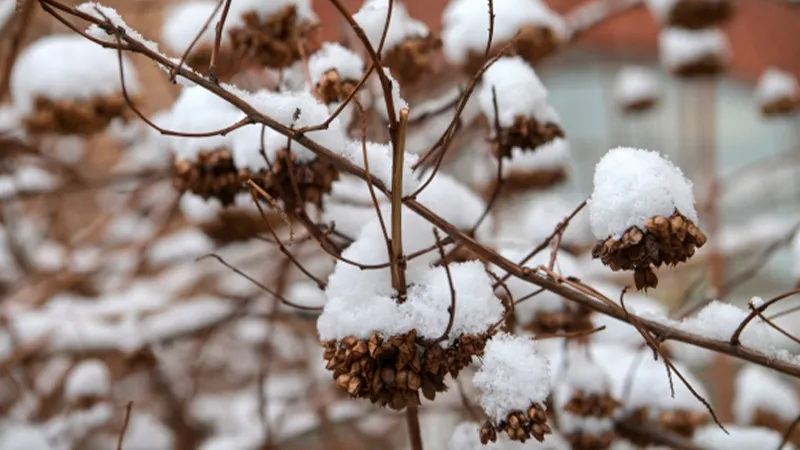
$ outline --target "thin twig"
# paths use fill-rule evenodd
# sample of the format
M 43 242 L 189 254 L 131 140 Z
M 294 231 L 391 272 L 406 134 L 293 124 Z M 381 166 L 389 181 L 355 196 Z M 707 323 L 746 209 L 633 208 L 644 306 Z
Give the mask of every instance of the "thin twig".
M 208 76 L 211 81 L 215 83 L 218 83 L 217 73 L 216 75 L 218 57 L 221 45 L 222 35 L 225 22 L 227 18 L 231 3 L 231 0 L 226 0 L 220 18 L 215 27 L 215 37 L 209 64 L 208 72 Z
M 757 316 L 765 311 L 771 305 L 779 301 L 792 296 L 800 292 L 800 289 L 795 289 L 775 297 L 752 309 L 748 315 L 738 326 L 732 335 L 729 341 L 730 345 L 740 345 L 740 337 L 746 326 Z
M 169 71 L 169 80 L 174 83 L 176 78 L 177 72 L 184 65 L 187 58 L 199 40 L 208 28 L 210 24 L 221 8 L 223 0 L 219 0 L 216 6 L 203 25 L 184 52 L 175 68 L 174 68 Z
M 129 401 L 126 407 L 126 411 L 124 419 L 122 428 L 118 437 L 116 450 L 123 450 L 123 442 L 124 438 L 128 425 L 130 417 L 133 404 L 133 401 Z
M 448 309 L 449 318 L 447 326 L 443 334 L 433 343 L 437 344 L 447 339 L 452 329 L 456 312 L 456 292 L 448 262 L 441 241 L 438 230 L 433 227 L 433 232 L 445 272 L 447 277 L 451 298 L 451 303 Z

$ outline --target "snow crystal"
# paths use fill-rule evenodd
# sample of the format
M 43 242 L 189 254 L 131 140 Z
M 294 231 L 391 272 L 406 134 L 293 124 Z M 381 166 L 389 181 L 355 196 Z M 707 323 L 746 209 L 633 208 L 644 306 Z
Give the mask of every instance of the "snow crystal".
M 150 265 L 157 266 L 164 265 L 177 260 L 195 258 L 203 255 L 213 250 L 214 244 L 212 240 L 200 230 L 188 228 L 171 234 L 161 238 L 152 245 L 148 252 L 148 261 Z
M 477 222 L 486 209 L 486 203 L 475 192 L 452 176 L 438 171 L 434 178 L 417 197 L 418 201 L 426 207 L 447 220 L 461 230 L 470 230 Z M 477 232 L 488 232 L 491 227 L 492 220 L 488 215 Z M 421 180 L 425 182 L 432 174 L 432 170 L 421 174 Z
M 463 422 L 456 426 L 448 443 L 448 450 L 503 450 L 502 444 L 498 442 L 490 442 L 484 446 L 480 441 L 479 432 L 482 426 L 475 422 Z
M 739 424 L 748 424 L 753 422 L 753 416 L 757 410 L 775 414 L 780 418 L 788 423 L 795 419 L 800 408 L 800 402 L 793 386 L 779 377 L 776 373 L 762 367 L 751 365 L 745 365 L 737 375 L 735 383 L 735 390 L 734 409 L 736 420 Z
M 42 97 L 52 100 L 79 100 L 86 101 L 98 96 L 116 96 L 121 90 L 118 56 L 115 50 L 107 49 L 80 36 L 74 34 L 46 36 L 35 41 L 21 53 L 13 67 L 11 75 L 11 91 L 14 107 L 21 116 L 27 116 L 33 113 L 36 97 Z M 126 88 L 130 94 L 135 94 L 139 88 L 135 69 L 129 59 L 123 56 L 123 68 L 125 75 Z
M 687 64 L 694 63 L 704 58 L 709 57 L 721 58 L 726 61 L 730 56 L 730 50 L 726 36 L 721 30 L 714 28 L 709 28 L 701 30 L 689 30 L 678 28 L 665 28 L 660 32 L 659 43 L 660 56 L 662 64 L 669 70 L 675 70 Z
M 108 395 L 110 391 L 110 374 L 107 365 L 100 360 L 87 360 L 79 363 L 73 368 L 65 382 L 64 395 L 67 400 L 74 400 L 84 397 L 104 397 Z
M 800 96 L 800 86 L 797 79 L 792 73 L 771 67 L 762 72 L 757 85 L 755 95 L 758 103 L 763 106 L 785 98 L 795 98 Z
M 781 433 L 770 429 L 758 427 L 745 427 L 726 424 L 727 433 L 715 424 L 710 424 L 696 430 L 693 438 L 694 442 L 698 443 L 711 450 L 750 450 L 758 448 L 767 449 L 775 449 L 782 443 L 783 439 Z M 795 450 L 794 446 L 790 444 L 785 444 L 780 450 Z
M 408 103 L 402 98 L 400 90 L 401 87 L 399 82 L 394 79 L 388 68 L 383 67 L 382 70 L 383 70 L 391 85 L 391 95 L 395 113 L 395 118 L 399 121 L 400 110 L 409 108 Z M 376 88 L 374 96 L 374 107 L 384 120 L 389 120 L 388 110 L 382 88 L 379 82 L 377 82 L 378 78 L 376 75 L 372 80 L 376 80 Z
M 384 55 L 390 50 L 408 38 L 427 37 L 430 32 L 424 23 L 410 17 L 406 8 L 402 2 L 393 1 L 392 15 L 386 35 L 382 54 Z M 386 19 L 389 12 L 388 8 L 390 0 L 367 0 L 353 16 L 355 20 L 364 31 L 372 47 L 377 51 L 382 36 L 385 28 Z
M 231 126 L 243 118 L 244 114 L 224 100 L 204 88 L 197 86 L 183 88 L 180 95 L 173 105 L 169 117 L 162 126 L 172 131 L 193 134 L 214 132 Z M 235 132 L 224 136 L 218 134 L 213 136 L 203 137 L 164 136 L 166 141 L 178 159 L 194 161 L 201 150 L 209 151 L 221 148 L 229 148 Z
M 208 19 L 214 12 L 217 6 L 217 2 L 211 1 L 187 1 L 173 6 L 167 10 L 161 33 L 162 38 L 169 50 L 177 54 L 183 54 L 189 47 Z M 215 37 L 215 25 L 221 12 L 218 12 L 195 44 L 195 49 L 204 44 L 213 45 Z M 223 39 L 227 36 L 227 33 L 222 33 Z
M 307 307 L 323 307 L 326 300 L 324 292 L 314 283 L 304 281 L 293 283 L 288 288 L 285 297 L 290 301 L 295 304 Z M 303 311 L 288 305 L 281 304 L 281 308 L 294 313 Z
M 671 216 L 676 209 L 696 224 L 697 220 L 691 182 L 686 179 L 680 169 L 655 151 L 619 147 L 609 151 L 596 166 L 594 177 L 594 190 L 588 202 L 589 213 L 592 231 L 596 238 L 604 240 L 609 237 L 619 238 L 630 226 L 637 226 L 644 231 L 647 219 L 656 216 Z
M 334 202 L 329 196 L 324 202 L 324 207 L 322 213 L 322 222 L 327 223 L 334 222 L 336 231 L 341 233 L 348 237 L 353 238 L 359 234 L 364 225 L 376 217 L 375 210 L 372 205 L 360 205 Z M 378 194 L 380 199 L 383 198 L 382 194 Z
M 341 80 L 350 80 L 355 81 L 360 79 L 364 71 L 364 61 L 358 54 L 347 48 L 337 43 L 326 42 L 321 49 L 309 57 L 308 64 L 310 76 L 314 83 L 318 83 L 327 72 L 333 69 L 337 71 Z
M 444 12 L 442 37 L 444 54 L 451 63 L 460 65 L 464 63 L 471 52 L 484 53 L 489 36 L 489 26 L 490 22 L 488 4 L 485 0 L 452 0 Z M 493 45 L 497 45 L 510 41 L 524 25 L 532 25 L 550 29 L 556 40 L 562 40 L 566 34 L 566 25 L 560 16 L 548 8 L 545 2 L 526 0 L 505 0 L 494 3 L 495 24 L 493 35 Z
M 478 100 L 483 113 L 492 124 L 495 120 L 494 105 L 495 98 L 499 115 L 498 121 L 501 127 L 509 127 L 513 125 L 516 116 L 534 117 L 543 122 L 558 122 L 558 118 L 551 120 L 553 115 L 552 110 L 547 108 L 547 91 L 533 69 L 520 57 L 505 57 L 498 60 L 484 73 L 481 86 L 477 94 Z
M 307 92 L 293 92 L 275 93 L 262 90 L 252 94 L 243 93 L 243 99 L 260 112 L 287 127 L 295 129 L 318 125 L 326 121 L 330 115 L 328 108 L 317 100 L 313 95 Z M 344 151 L 346 139 L 344 126 L 337 116 L 326 129 L 308 132 L 305 136 L 333 152 L 340 154 Z M 246 149 L 242 146 L 238 152 L 248 151 L 258 153 L 261 147 L 260 143 L 261 132 L 261 126 L 251 126 L 246 138 L 246 144 L 242 144 L 240 136 L 234 139 L 238 146 L 247 145 Z M 292 141 L 291 149 L 296 156 L 298 162 L 307 162 L 315 159 L 316 155 L 304 146 Z
M 543 404 L 550 392 L 550 362 L 541 355 L 535 342 L 525 338 L 499 333 L 487 342 L 481 365 L 473 378 L 473 383 L 481 392 L 480 404 L 485 413 L 493 420 L 499 422 L 505 419 L 509 413 L 518 410 L 525 411 L 534 404 Z
M 653 100 L 659 97 L 661 90 L 658 76 L 650 70 L 643 67 L 631 66 L 626 66 L 621 69 L 616 78 L 614 86 L 614 99 L 622 106 L 634 104 L 645 101 Z
M 214 198 L 205 199 L 198 195 L 186 191 L 182 196 L 179 203 L 179 208 L 185 217 L 194 222 L 202 222 L 209 221 L 218 217 L 222 206 L 218 199 Z
M 260 0 L 237 0 L 231 2 L 228 19 L 226 26 L 227 30 L 243 26 L 243 15 L 248 12 L 255 12 L 262 20 L 280 12 L 285 6 L 294 6 L 299 21 L 304 22 L 313 22 L 319 20 L 312 7 L 312 0 L 272 0 L 268 1 Z
M 570 149 L 568 142 L 561 138 L 557 138 L 549 142 L 539 146 L 532 150 L 515 147 L 512 150 L 511 157 L 503 161 L 503 176 L 506 177 L 514 173 L 525 174 L 541 171 L 546 171 L 562 169 L 568 169 L 572 160 Z
M 175 438 L 172 431 L 163 423 L 159 419 L 149 414 L 135 412 L 131 414 L 124 438 L 124 450 L 172 450 Z
M 26 424 L 16 424 L 6 423 L 0 430 L 0 447 L 4 450 L 29 450 L 33 449 L 40 450 L 49 450 L 53 449 L 42 430 Z

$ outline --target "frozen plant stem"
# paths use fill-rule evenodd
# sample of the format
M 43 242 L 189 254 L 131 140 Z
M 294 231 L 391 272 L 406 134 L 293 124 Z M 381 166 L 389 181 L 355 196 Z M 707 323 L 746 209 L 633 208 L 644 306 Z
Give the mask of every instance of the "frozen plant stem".
M 409 110 L 405 108 L 400 111 L 399 123 L 396 144 L 393 150 L 393 161 L 391 203 L 391 244 L 392 278 L 393 288 L 397 290 L 400 302 L 404 301 L 406 292 L 405 271 L 405 263 L 403 259 L 402 230 L 403 173 L 406 138 L 409 115 Z

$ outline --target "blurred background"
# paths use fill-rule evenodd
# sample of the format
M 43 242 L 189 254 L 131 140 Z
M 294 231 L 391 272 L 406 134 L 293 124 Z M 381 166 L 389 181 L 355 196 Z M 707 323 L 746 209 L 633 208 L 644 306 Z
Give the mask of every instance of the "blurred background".
M 550 92 L 550 104 L 558 111 L 573 152 L 572 176 L 560 190 L 578 200 L 591 194 L 593 167 L 610 147 L 629 146 L 659 150 L 673 160 L 695 184 L 695 193 L 701 213 L 709 194 L 710 180 L 717 180 L 720 227 L 716 238 L 725 256 L 725 273 L 728 279 L 756 263 L 761 266 L 756 275 L 736 287 L 729 300 L 742 303 L 756 295 L 767 298 L 793 287 L 799 279 L 800 253 L 790 245 L 771 248 L 800 224 L 800 116 L 764 118 L 753 97 L 757 80 L 767 68 L 776 67 L 800 77 L 800 2 L 773 0 L 737 0 L 737 14 L 723 27 L 733 53 L 729 70 L 719 81 L 712 95 L 700 85 L 675 78 L 661 68 L 658 55 L 658 34 L 660 27 L 643 4 L 596 25 L 566 49 L 540 63 L 535 69 Z M 274 427 L 281 430 L 280 444 L 270 447 L 290 450 L 326 448 L 334 441 L 342 448 L 403 448 L 405 435 L 402 419 L 388 412 L 365 413 L 366 405 L 335 404 L 332 416 L 319 413 L 331 404 L 332 393 L 323 393 L 327 386 L 298 382 L 299 374 L 321 369 L 302 367 L 306 352 L 316 356 L 313 340 L 291 338 L 293 334 L 313 333 L 315 322 L 307 317 L 292 317 L 276 334 L 282 336 L 279 369 L 270 386 L 275 398 L 282 398 L 280 407 L 274 411 Z M 614 83 L 621 69 L 632 64 L 648 68 L 657 74 L 664 94 L 654 110 L 635 117 L 625 116 L 613 102 Z M 666 303 L 701 301 L 706 296 L 705 283 L 695 283 L 708 254 L 702 251 L 690 263 L 663 274 L 661 287 L 653 294 Z M 151 39 L 158 40 L 166 12 L 173 2 L 164 0 L 108 0 L 103 3 L 118 10 L 130 26 Z M 163 71 L 141 57 L 132 57 L 144 89 L 140 109 L 150 115 L 169 107 L 179 95 L 180 87 L 169 82 Z M 7 71 L 9 65 L 2 66 L 17 45 L 22 48 L 41 36 L 69 31 L 39 8 L 34 6 L 27 31 L 21 35 L 21 43 L 11 38 L 13 26 L 5 28 L 0 43 L 0 67 Z M 243 327 L 232 341 L 219 340 L 206 356 L 223 380 L 256 369 L 259 346 L 242 351 L 241 359 L 229 360 L 229 345 L 249 332 Z M 115 164 L 122 153 L 107 135 L 89 139 L 85 169 L 103 171 Z M 424 21 L 434 31 L 439 31 L 445 0 L 405 0 L 410 15 Z M 203 399 L 201 418 L 241 414 L 256 409 L 255 400 L 229 403 L 212 396 Z M 348 37 L 336 12 L 326 0 L 314 0 L 326 40 Z M 453 425 L 464 416 L 456 390 L 425 412 L 438 414 Z M 428 442 L 445 442 L 449 435 L 437 421 L 423 421 L 423 434 Z M 118 406 L 133 398 L 137 404 L 147 405 L 148 398 L 136 398 L 136 380 L 128 388 L 115 393 Z M 567 0 L 549 0 L 549 7 L 562 14 L 573 10 L 586 2 Z M 470 152 L 463 152 L 453 164 L 454 170 L 471 165 Z M 294 405 L 294 398 L 304 398 L 311 392 L 311 405 Z M 361 0 L 345 0 L 346 7 L 355 12 Z M 8 85 L 0 87 L 0 100 L 9 100 Z M 253 328 L 253 336 L 264 338 L 263 330 Z M 786 310 L 800 303 L 789 301 L 781 307 Z M 194 448 L 195 440 L 175 450 Z M 710 153 L 714 155 L 711 167 L 704 162 Z M 234 404 L 251 410 L 235 411 Z M 186 426 L 179 421 L 171 428 Z M 75 215 L 83 206 L 75 204 Z M 442 74 L 453 68 L 442 67 Z

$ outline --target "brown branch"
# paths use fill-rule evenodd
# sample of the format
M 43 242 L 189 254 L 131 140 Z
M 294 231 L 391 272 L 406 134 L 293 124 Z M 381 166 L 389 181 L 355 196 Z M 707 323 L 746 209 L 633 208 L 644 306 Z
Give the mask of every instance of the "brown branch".
M 34 7 L 34 0 L 16 0 L 18 9 L 16 25 L 16 29 L 11 38 L 8 53 L 5 59 L 2 74 L 0 74 L 0 99 L 1 101 L 9 90 L 12 70 L 22 44 L 28 31 L 29 31 L 33 15 Z
M 783 434 L 782 439 L 776 450 L 784 450 L 786 445 L 788 444 L 791 437 L 795 429 L 800 421 L 800 415 L 798 415 L 793 421 Z
M 505 180 L 502 175 L 503 165 L 503 156 L 499 151 L 497 154 L 497 163 L 496 182 L 484 211 L 476 223 L 471 230 L 473 235 L 488 215 L 491 209 L 498 198 Z M 499 116 L 499 110 L 497 101 L 496 90 L 494 86 L 492 86 L 492 103 L 494 114 L 494 120 L 493 124 L 494 128 L 494 134 L 502 139 L 502 134 L 500 129 Z M 492 7 L 492 0 L 489 0 L 490 8 L 490 12 Z
M 174 83 L 178 70 L 182 68 L 188 56 L 210 24 L 219 11 L 222 5 L 224 0 L 219 0 L 216 6 L 199 31 L 195 36 L 181 57 L 176 67 L 169 71 L 169 80 Z
M 307 311 L 318 311 L 322 310 L 322 307 L 310 307 L 297 304 L 285 298 L 278 292 L 274 291 L 240 269 L 235 267 L 226 261 L 220 256 L 214 253 L 210 253 L 197 258 L 198 261 L 208 258 L 214 258 L 223 265 L 237 274 L 243 277 L 261 289 L 274 297 L 284 304 L 291 307 Z
M 401 109 L 396 144 L 393 150 L 393 157 L 391 203 L 391 238 L 392 284 L 400 296 L 400 302 L 404 301 L 406 289 L 405 264 L 403 253 L 402 226 L 403 175 L 406 138 L 409 114 L 408 108 Z
M 447 278 L 451 297 L 451 303 L 448 309 L 449 317 L 447 327 L 441 336 L 433 342 L 435 345 L 447 339 L 453 327 L 456 310 L 456 293 L 450 269 L 441 241 L 438 230 L 433 227 L 433 232 L 439 251 Z
M 227 18 L 231 3 L 231 0 L 226 0 L 220 18 L 215 27 L 215 37 L 209 64 L 208 72 L 208 76 L 211 81 L 218 84 L 218 80 L 216 72 L 218 55 L 221 45 L 222 35 L 225 22 Z
M 794 290 L 784 293 L 765 302 L 757 307 L 753 308 L 746 318 L 740 323 L 732 335 L 729 341 L 730 345 L 740 345 L 740 337 L 746 326 L 757 316 L 765 311 L 771 305 L 779 301 L 792 296 L 800 292 L 800 289 L 794 289 Z
M 133 404 L 133 401 L 129 401 L 126 407 L 126 411 L 124 419 L 122 428 L 118 437 L 116 450 L 123 450 L 123 444 L 124 436 L 126 432 L 128 426 L 132 408 Z
M 653 424 L 645 424 L 627 419 L 615 423 L 615 428 L 627 435 L 631 435 L 639 437 L 648 442 L 651 442 L 671 448 L 686 450 L 704 450 L 705 447 L 700 446 L 682 436 L 664 429 Z

